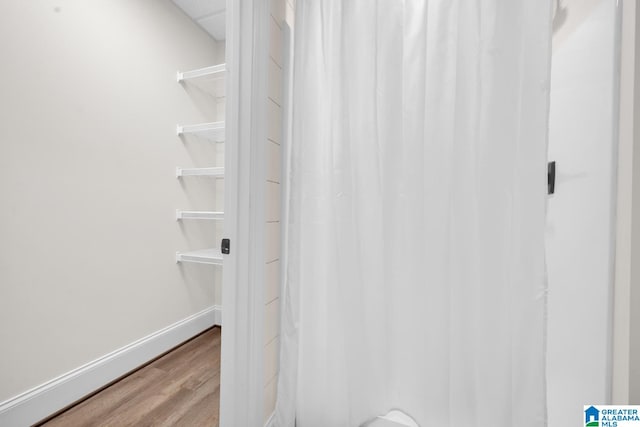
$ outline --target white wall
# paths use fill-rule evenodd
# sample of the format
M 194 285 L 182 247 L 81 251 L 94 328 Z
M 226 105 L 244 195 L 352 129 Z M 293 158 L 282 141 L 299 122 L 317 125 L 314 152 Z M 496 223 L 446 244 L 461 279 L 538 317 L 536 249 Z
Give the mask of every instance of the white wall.
M 547 237 L 549 287 L 548 310 L 548 385 L 549 427 L 575 426 L 582 413 L 582 405 L 607 403 L 610 399 L 611 313 L 610 309 L 615 241 L 613 237 L 615 162 L 614 126 L 617 122 L 615 86 L 617 71 L 615 62 L 616 30 L 616 0 L 573 1 L 561 0 L 555 27 L 552 62 L 549 159 L 557 162 L 556 194 L 549 199 Z
M 216 146 L 198 141 L 182 141 L 175 136 L 175 124 L 216 120 L 216 106 L 194 88 L 185 88 L 175 82 L 175 72 L 224 62 L 224 50 L 167 0 L 22 1 L 4 0 L 0 4 L 0 220 L 0 398 L 1 402 L 219 302 L 216 267 L 197 265 L 175 265 L 175 251 L 212 247 L 217 241 L 215 226 L 208 224 L 176 224 L 175 209 L 214 209 L 216 183 L 206 179 L 185 180 L 182 184 L 175 178 L 175 167 L 204 166 L 221 161 Z

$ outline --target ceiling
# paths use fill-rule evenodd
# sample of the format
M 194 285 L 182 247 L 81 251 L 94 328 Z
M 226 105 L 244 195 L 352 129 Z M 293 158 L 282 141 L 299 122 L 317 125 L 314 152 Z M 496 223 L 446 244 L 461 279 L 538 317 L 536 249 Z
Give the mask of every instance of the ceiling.
M 225 40 L 225 18 L 226 0 L 171 0 L 217 41 Z

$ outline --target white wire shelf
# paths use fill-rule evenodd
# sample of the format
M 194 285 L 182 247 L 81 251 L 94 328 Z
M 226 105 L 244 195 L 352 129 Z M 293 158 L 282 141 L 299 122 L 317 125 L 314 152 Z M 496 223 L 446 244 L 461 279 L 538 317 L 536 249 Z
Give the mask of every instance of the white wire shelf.
M 199 220 L 224 220 L 224 212 L 208 211 L 190 211 L 176 210 L 176 220 L 192 219 Z
M 225 138 L 225 124 L 224 120 L 219 122 L 215 122 L 191 125 L 177 125 L 176 132 L 178 136 L 187 135 L 192 135 L 217 142 L 224 142 Z
M 219 265 L 223 265 L 223 258 L 220 250 L 216 249 L 205 249 L 201 250 L 186 252 L 176 252 L 176 263 L 186 262 L 204 264 Z
M 184 86 L 188 90 L 195 87 L 207 94 L 217 99 L 225 98 L 226 64 L 221 64 L 195 70 L 177 73 L 177 79 L 178 83 Z
M 177 71 L 177 81 L 180 82 L 199 78 L 204 77 L 223 78 L 225 74 L 226 70 L 226 64 L 223 63 L 218 65 L 206 67 L 194 70 L 183 72 Z
M 218 177 L 224 177 L 224 167 L 211 167 L 209 168 L 176 168 L 176 177 L 179 178 L 189 176 L 195 176 Z

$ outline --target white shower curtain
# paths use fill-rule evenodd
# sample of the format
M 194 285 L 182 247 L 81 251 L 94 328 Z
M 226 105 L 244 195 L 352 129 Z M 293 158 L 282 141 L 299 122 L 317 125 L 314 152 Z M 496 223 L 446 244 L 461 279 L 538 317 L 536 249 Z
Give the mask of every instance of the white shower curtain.
M 546 425 L 545 380 L 545 292 L 544 239 L 546 196 L 546 158 L 550 55 L 551 0 L 297 0 L 293 95 L 293 137 L 291 142 L 285 276 L 282 304 L 281 363 L 275 426 L 284 427 L 357 427 L 395 407 L 410 415 L 423 427 L 540 427 Z

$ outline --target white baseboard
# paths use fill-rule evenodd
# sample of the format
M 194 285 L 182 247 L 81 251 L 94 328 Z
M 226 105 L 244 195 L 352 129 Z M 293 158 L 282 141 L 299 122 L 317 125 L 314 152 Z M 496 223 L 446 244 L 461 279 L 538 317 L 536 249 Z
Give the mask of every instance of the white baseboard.
M 178 345 L 214 325 L 221 325 L 221 306 L 213 306 L 169 326 L 47 382 L 0 404 L 0 426 L 20 427 L 34 424 L 77 401 Z
M 209 309 L 212 309 L 214 318 L 213 321 L 213 325 L 218 326 L 222 326 L 222 307 L 220 306 L 213 306 Z

